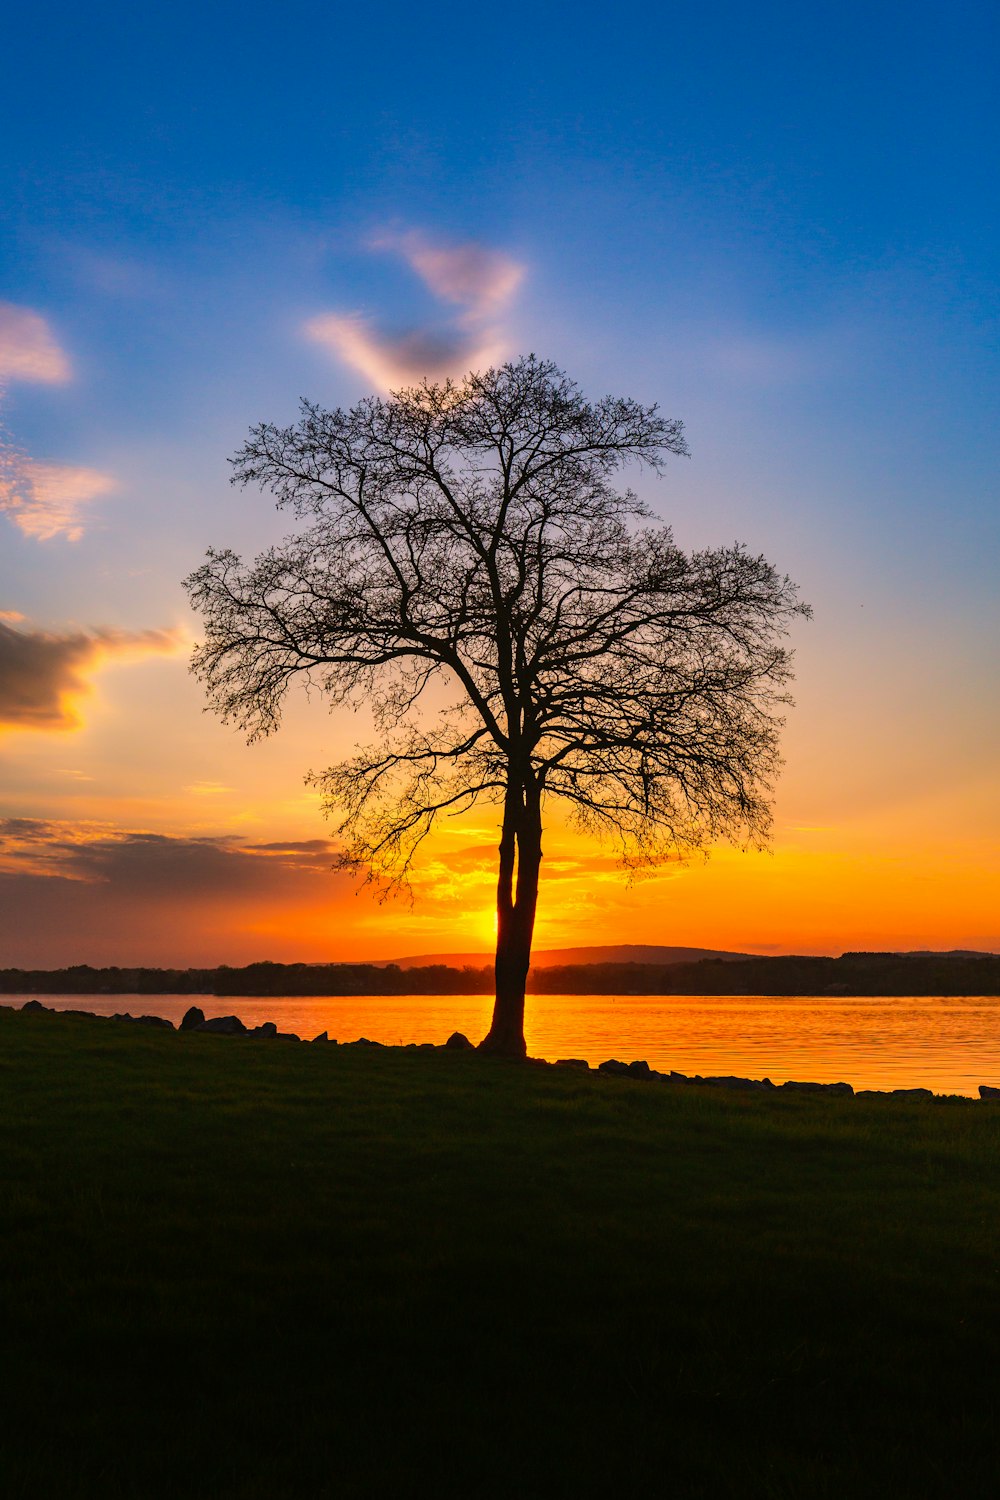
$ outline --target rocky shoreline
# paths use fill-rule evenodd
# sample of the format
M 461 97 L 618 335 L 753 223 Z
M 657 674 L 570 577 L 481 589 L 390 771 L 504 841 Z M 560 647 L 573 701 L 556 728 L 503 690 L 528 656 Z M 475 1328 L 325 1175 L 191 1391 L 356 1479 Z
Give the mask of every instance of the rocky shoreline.
M 541 1059 L 528 1058 L 528 1065 L 563 1068 L 651 1083 L 707 1087 L 740 1092 L 819 1094 L 863 1099 L 889 1099 L 901 1101 L 964 1100 L 976 1102 L 970 1095 L 940 1095 L 925 1087 L 857 1090 L 847 1082 L 821 1082 L 788 1080 L 776 1085 L 770 1078 L 752 1079 L 733 1075 L 715 1076 L 689 1075 L 673 1070 L 665 1072 L 651 1068 L 644 1059 L 627 1062 L 612 1058 L 595 1065 L 582 1058 Z M 49 1008 L 33 998 L 20 1007 L 20 1013 L 70 1016 L 126 1022 L 155 1028 L 302 1043 L 306 1040 L 294 1033 L 278 1031 L 276 1022 L 268 1021 L 250 1029 L 235 1015 L 207 1017 L 199 1006 L 190 1007 L 176 1029 L 170 1019 L 154 1015 L 134 1016 L 127 1012 L 104 1017 L 86 1010 Z M 474 1045 L 463 1033 L 455 1032 L 443 1043 L 403 1043 L 398 1050 L 439 1051 L 475 1051 Z M 342 1044 L 323 1031 L 305 1043 L 387 1048 L 391 1045 L 363 1037 Z M 983 1084 L 978 1085 L 979 1102 L 1000 1103 L 1000 1087 Z

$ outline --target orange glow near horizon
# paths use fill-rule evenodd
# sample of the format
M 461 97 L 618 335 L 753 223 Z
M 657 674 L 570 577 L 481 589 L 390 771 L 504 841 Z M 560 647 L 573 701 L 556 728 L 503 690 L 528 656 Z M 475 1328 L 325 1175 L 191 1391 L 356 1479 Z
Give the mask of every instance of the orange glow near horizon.
M 301 775 L 344 754 L 348 725 L 299 700 L 291 704 L 281 733 L 248 749 L 239 736 L 203 713 L 198 690 L 175 655 L 146 656 L 139 641 L 127 671 L 103 671 L 83 724 L 68 736 L 51 727 L 3 738 L 7 816 L 38 819 L 41 806 L 70 852 L 39 868 L 30 849 L 0 843 L 0 871 L 11 886 L 11 962 L 52 963 L 189 963 L 356 960 L 426 953 L 493 951 L 499 807 L 444 821 L 423 847 L 413 873 L 412 898 L 384 901 L 332 870 L 334 831 Z M 547 808 L 536 948 L 632 943 L 704 947 L 754 953 L 966 948 L 1000 950 L 1000 815 L 988 770 L 973 763 L 962 777 L 937 785 L 910 771 L 891 778 L 875 746 L 844 762 L 836 782 L 827 762 L 806 755 L 805 725 L 797 721 L 786 776 L 779 787 L 772 854 L 717 847 L 709 859 L 670 864 L 629 884 L 612 852 L 570 828 L 556 803 Z M 129 835 L 152 837 L 140 881 L 120 856 Z M 192 873 L 169 875 L 182 853 Z M 289 841 L 304 848 L 302 856 L 280 852 Z M 149 648 L 177 646 L 160 636 Z
M 448 952 L 491 954 L 495 940 L 496 837 L 481 815 L 430 839 L 413 874 L 412 897 L 385 900 L 331 869 L 333 854 L 313 807 L 299 822 L 300 845 L 276 845 L 259 833 L 256 818 L 219 840 L 196 829 L 186 841 L 169 832 L 125 835 L 110 821 L 57 828 L 48 845 L 6 843 L 0 851 L 0 872 L 54 876 L 63 905 L 47 916 L 27 966 L 39 966 L 54 943 L 64 945 L 52 962 L 241 964 L 257 960 L 350 961 Z M 885 831 L 880 844 L 852 829 L 779 829 L 772 853 L 745 853 L 723 846 L 685 865 L 672 864 L 629 885 L 611 853 L 549 818 L 535 936 L 536 949 L 635 943 L 702 947 L 762 954 L 999 947 L 996 925 L 1000 902 L 997 850 L 984 840 L 907 849 Z M 176 807 L 193 805 L 183 793 Z

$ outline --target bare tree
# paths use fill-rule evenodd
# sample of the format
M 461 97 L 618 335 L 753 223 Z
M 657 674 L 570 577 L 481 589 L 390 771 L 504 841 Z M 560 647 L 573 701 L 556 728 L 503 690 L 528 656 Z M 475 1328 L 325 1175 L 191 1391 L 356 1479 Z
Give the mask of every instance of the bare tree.
M 550 797 L 564 799 L 581 828 L 614 839 L 625 866 L 645 866 L 725 837 L 759 847 L 766 838 L 790 654 L 781 642 L 793 617 L 807 613 L 789 579 L 739 545 L 685 555 L 634 493 L 613 488 L 612 475 L 630 460 L 658 471 L 666 454 L 686 454 L 682 424 L 625 398 L 589 402 L 557 367 L 531 356 L 458 382 L 430 383 L 331 413 L 305 402 L 297 427 L 257 426 L 234 462 L 234 482 L 265 485 L 307 524 L 299 533 L 246 566 L 231 551 L 215 552 L 186 582 L 206 629 L 192 662 L 214 708 L 254 738 L 277 728 L 286 691 L 297 676 L 319 686 L 334 704 L 363 700 L 373 712 L 380 741 L 314 777 L 345 841 L 342 862 L 389 886 L 405 883 L 416 850 L 439 818 L 488 800 L 502 807 L 497 895 L 496 1000 L 485 1050 L 524 1056 L 523 1014 L 542 855 L 543 806 Z M 428 690 L 441 681 L 449 687 L 446 708 Z

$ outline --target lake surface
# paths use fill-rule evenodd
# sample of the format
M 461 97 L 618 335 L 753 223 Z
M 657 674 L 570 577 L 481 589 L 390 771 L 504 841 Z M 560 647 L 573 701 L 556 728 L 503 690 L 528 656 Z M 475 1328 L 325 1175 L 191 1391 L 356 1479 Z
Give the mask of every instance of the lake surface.
M 528 997 L 525 1033 L 530 1054 L 541 1058 L 582 1057 L 594 1065 L 611 1056 L 627 1061 L 642 1057 L 655 1069 L 707 1075 L 733 1074 L 773 1080 L 847 1081 L 857 1088 L 927 1087 L 939 1093 L 976 1095 L 980 1082 L 1000 1086 L 1000 997 L 842 998 L 742 996 L 539 996 Z M 493 998 L 484 996 L 221 998 L 212 996 L 66 995 L 36 997 L 51 1008 L 161 1015 L 177 1023 L 193 1003 L 209 1015 L 236 1014 L 250 1027 L 268 1019 L 308 1040 L 324 1030 L 341 1042 L 365 1037 L 385 1043 L 442 1042 L 456 1029 L 478 1042 L 488 1029 Z M 29 996 L 0 996 L 0 1003 L 19 1007 Z

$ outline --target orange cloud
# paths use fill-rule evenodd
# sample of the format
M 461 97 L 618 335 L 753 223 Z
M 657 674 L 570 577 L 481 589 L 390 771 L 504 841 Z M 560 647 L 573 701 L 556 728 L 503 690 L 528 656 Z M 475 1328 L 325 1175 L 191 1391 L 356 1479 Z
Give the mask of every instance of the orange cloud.
M 344 918 L 334 919 L 332 904 L 350 899 L 351 879 L 331 872 L 336 847 L 326 838 L 253 845 L 235 836 L 170 836 L 105 824 L 14 818 L 0 821 L 0 948 L 9 964 L 50 966 L 68 963 L 220 963 L 272 956 L 295 961 L 305 952 L 326 960 Z
M 0 378 L 59 384 L 71 379 L 71 368 L 67 357 L 56 341 L 45 319 L 34 310 L 8 303 L 0 303 Z
M 373 248 L 399 252 L 437 297 L 466 308 L 466 321 L 477 321 L 499 311 L 510 299 L 525 277 L 525 267 L 501 252 L 474 242 L 457 245 L 435 244 L 417 230 L 400 234 L 379 236 L 371 242 Z
M 444 323 L 392 333 L 381 331 L 360 314 L 326 313 L 305 324 L 305 335 L 326 348 L 336 357 L 357 370 L 378 389 L 392 390 L 424 378 L 439 379 L 496 363 L 506 352 L 504 333 L 496 320 L 524 278 L 525 268 L 502 253 L 475 243 L 452 246 L 434 243 L 415 230 L 404 234 L 378 236 L 370 248 L 398 252 L 437 298 L 462 309 L 461 315 L 448 317 Z
M 113 491 L 116 482 L 110 475 L 85 467 L 43 462 L 8 454 L 0 475 L 0 507 L 25 535 L 43 542 L 62 535 L 69 541 L 78 541 L 84 532 L 82 514 L 92 501 Z
M 305 327 L 306 334 L 360 373 L 376 387 L 386 391 L 410 384 L 424 378 L 439 379 L 493 363 L 503 353 L 501 344 L 491 344 L 461 333 L 417 329 L 397 335 L 382 334 L 360 315 L 326 314 L 311 320 Z
M 116 822 L 46 820 L 25 817 L 0 820 L 0 949 L 11 963 L 50 965 L 75 962 L 243 963 L 256 958 L 324 961 L 381 958 L 424 952 L 490 952 L 494 933 L 495 853 L 485 842 L 457 860 L 454 840 L 443 838 L 425 864 L 415 907 L 401 901 L 382 905 L 356 893 L 352 878 L 333 869 L 337 845 L 324 837 L 253 842 L 234 833 L 160 833 L 124 828 Z M 543 879 L 536 949 L 623 942 L 693 946 L 747 952 L 840 952 L 846 949 L 997 948 L 998 875 L 995 856 L 970 861 L 966 851 L 937 848 L 923 864 L 905 849 L 808 854 L 779 847 L 772 858 L 718 849 L 710 861 L 675 867 L 631 888 L 583 836 L 553 828 Z
M 150 630 L 139 632 L 101 630 L 60 633 L 16 629 L 0 620 L 0 731 L 65 731 L 80 727 L 79 701 L 92 692 L 92 676 L 108 663 L 140 660 L 151 655 L 176 655 L 186 647 L 179 630 Z

